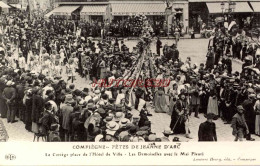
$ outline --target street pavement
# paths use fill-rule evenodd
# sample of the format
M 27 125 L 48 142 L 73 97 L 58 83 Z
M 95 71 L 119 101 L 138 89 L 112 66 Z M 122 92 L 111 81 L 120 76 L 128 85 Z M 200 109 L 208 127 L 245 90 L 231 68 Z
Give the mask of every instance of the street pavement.
M 183 61 L 188 57 L 191 57 L 192 62 L 198 64 L 205 63 L 206 59 L 206 55 L 208 43 L 208 39 L 181 39 L 178 44 L 178 48 L 180 52 L 180 56 Z M 33 134 L 25 130 L 25 125 L 20 121 L 13 124 L 7 123 L 6 119 L 2 119 L 5 126 L 7 130 L 9 137 L 9 142 L 16 141 L 33 141 Z M 170 115 L 163 113 L 155 113 L 151 106 L 148 104 L 148 108 L 153 115 L 153 116 L 148 118 L 152 121 L 152 132 L 156 133 L 157 137 L 161 137 L 163 136 L 162 132 L 164 128 L 169 126 L 171 121 Z M 199 115 L 199 119 L 195 118 L 193 113 L 189 120 L 191 134 L 190 134 L 193 139 L 188 139 L 183 136 L 185 135 L 174 135 L 169 138 L 172 139 L 176 136 L 180 138 L 180 141 L 187 142 L 194 142 L 198 141 L 198 129 L 201 122 L 207 121 L 202 114 Z M 232 135 L 232 129 L 230 125 L 224 124 L 220 119 L 215 121 L 218 139 L 218 141 L 234 141 L 234 137 Z M 84 87 L 88 87 L 92 86 L 82 78 L 77 75 L 74 84 L 79 89 L 83 89 Z M 233 71 L 241 71 L 241 63 L 237 61 L 233 61 Z M 125 43 L 130 49 L 136 45 L 137 41 L 130 40 L 132 41 L 125 41 Z M 162 40 L 163 46 L 166 42 L 170 46 L 175 40 Z M 260 137 L 256 136 L 252 136 L 258 141 L 260 141 Z M 154 53 L 156 48 L 154 44 L 151 48 Z M 140 112 L 133 112 L 134 115 L 138 115 Z M 66 76 L 64 74 L 64 80 L 66 80 Z

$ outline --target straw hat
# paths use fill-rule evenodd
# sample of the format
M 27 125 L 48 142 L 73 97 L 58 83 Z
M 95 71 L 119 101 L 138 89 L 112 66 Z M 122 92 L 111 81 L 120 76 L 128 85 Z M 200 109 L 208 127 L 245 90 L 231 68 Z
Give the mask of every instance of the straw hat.
M 103 121 L 106 123 L 108 123 L 112 121 L 113 121 L 113 116 L 107 116 Z
M 107 128 L 106 133 L 110 135 L 114 135 L 116 131 L 120 128 L 119 124 L 113 121 L 111 121 L 107 123 L 106 126 Z
M 107 129 L 113 131 L 117 131 L 119 128 L 119 124 L 114 121 L 111 121 L 106 124 Z
M 122 118 L 119 122 L 120 127 L 124 127 L 128 124 L 126 123 L 130 123 L 130 120 L 125 118 Z
M 114 121 L 116 122 L 120 122 L 121 119 L 125 117 L 125 114 L 122 112 L 118 112 L 115 114 Z
M 166 127 L 163 132 L 163 134 L 165 134 L 169 135 L 173 134 L 173 131 L 170 131 L 172 130 L 168 127 Z

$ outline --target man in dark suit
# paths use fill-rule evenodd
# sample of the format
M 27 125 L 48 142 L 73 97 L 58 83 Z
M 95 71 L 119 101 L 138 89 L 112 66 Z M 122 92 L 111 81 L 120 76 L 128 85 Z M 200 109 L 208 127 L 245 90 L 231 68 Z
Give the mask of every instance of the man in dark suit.
M 216 126 L 214 122 L 213 121 L 213 120 L 215 116 L 214 114 L 210 113 L 208 114 L 207 115 L 207 121 L 203 123 L 201 123 L 199 127 L 198 136 L 199 140 L 197 141 L 217 141 Z
M 141 97 L 142 99 L 144 92 L 144 90 L 142 88 L 138 88 L 135 93 L 136 98 L 135 105 L 135 109 L 138 109 L 139 101 Z
M 171 51 L 172 57 L 172 61 L 174 62 L 179 59 L 179 52 L 176 45 L 174 43 L 172 46 L 172 53 Z
M 162 42 L 161 42 L 159 37 L 157 39 L 156 46 L 157 54 L 160 56 L 161 55 L 160 52 L 161 54 L 160 50 L 162 47 Z
M 244 112 L 245 120 L 248 127 L 249 133 L 247 133 L 246 138 L 246 140 L 250 141 L 254 141 L 256 139 L 251 138 L 251 134 L 254 134 L 255 132 L 255 119 L 256 115 L 254 110 L 254 106 L 255 94 L 251 94 L 247 97 L 249 98 L 245 100 L 242 105 L 245 111 Z

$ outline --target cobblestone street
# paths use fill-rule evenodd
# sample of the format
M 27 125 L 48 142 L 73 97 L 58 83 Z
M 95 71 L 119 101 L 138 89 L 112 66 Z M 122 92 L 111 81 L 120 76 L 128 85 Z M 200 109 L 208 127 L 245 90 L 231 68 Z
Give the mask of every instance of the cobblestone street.
M 180 52 L 180 56 L 183 61 L 189 56 L 193 63 L 200 63 L 205 62 L 208 43 L 208 39 L 181 39 L 178 45 L 178 48 Z M 33 141 L 33 134 L 26 131 L 24 125 L 21 121 L 13 124 L 7 123 L 7 119 L 1 119 L 6 127 L 9 137 L 9 141 Z M 171 118 L 168 114 L 162 114 L 154 113 L 154 112 L 149 105 L 150 110 L 153 115 L 150 119 L 152 123 L 152 132 L 154 132 L 158 135 L 156 136 L 160 138 L 165 127 L 169 126 Z M 230 126 L 225 124 L 220 120 L 215 121 L 217 130 L 218 141 L 232 141 L 235 139 L 232 135 L 232 130 Z M 191 136 L 194 138 L 189 140 L 180 135 L 178 135 L 181 141 L 198 141 L 198 132 L 199 124 L 206 120 L 202 114 L 199 115 L 200 119 L 194 118 L 193 113 L 190 119 L 190 124 Z M 77 76 L 75 84 L 78 89 L 82 89 L 85 87 L 89 87 L 90 85 L 86 83 L 85 79 L 81 78 Z M 241 71 L 241 63 L 233 61 L 233 71 Z M 126 45 L 131 48 L 136 45 L 136 41 L 125 41 Z M 173 40 L 162 40 L 163 46 L 167 41 L 168 45 L 173 44 Z M 256 136 L 251 136 L 258 141 L 260 141 L 260 137 Z M 152 46 L 152 51 L 155 52 L 155 45 Z M 139 114 L 137 111 L 133 114 Z M 175 137 L 176 135 L 170 136 Z

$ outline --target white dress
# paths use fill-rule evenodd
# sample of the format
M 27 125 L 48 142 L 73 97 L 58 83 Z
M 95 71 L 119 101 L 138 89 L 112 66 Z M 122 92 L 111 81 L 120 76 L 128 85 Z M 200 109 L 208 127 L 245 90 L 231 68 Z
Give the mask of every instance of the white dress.
M 26 62 L 24 57 L 19 57 L 18 60 L 19 67 L 22 69 L 25 69 L 26 67 Z
M 255 134 L 260 135 L 260 115 L 256 115 L 255 124 Z M 258 113 L 260 113 L 260 100 L 257 100 L 254 106 L 255 111 Z

